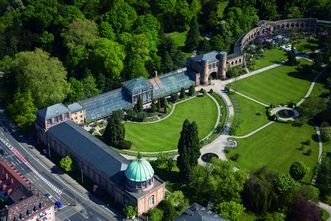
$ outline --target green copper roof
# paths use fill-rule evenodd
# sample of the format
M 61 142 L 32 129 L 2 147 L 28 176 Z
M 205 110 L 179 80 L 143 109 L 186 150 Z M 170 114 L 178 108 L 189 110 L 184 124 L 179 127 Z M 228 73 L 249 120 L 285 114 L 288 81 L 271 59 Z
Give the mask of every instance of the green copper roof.
M 152 167 L 149 162 L 143 159 L 139 159 L 131 161 L 125 172 L 126 177 L 130 180 L 136 182 L 143 182 L 148 180 L 152 178 L 154 174 L 154 171 Z

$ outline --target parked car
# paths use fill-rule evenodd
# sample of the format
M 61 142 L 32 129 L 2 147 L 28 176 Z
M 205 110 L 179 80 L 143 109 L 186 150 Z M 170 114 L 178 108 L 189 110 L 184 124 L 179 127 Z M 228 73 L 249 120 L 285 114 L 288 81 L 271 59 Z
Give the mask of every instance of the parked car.
M 55 204 L 59 209 L 63 207 L 63 203 L 62 205 L 61 201 L 56 201 Z
M 46 193 L 45 195 L 48 199 L 52 199 L 52 195 L 50 193 Z

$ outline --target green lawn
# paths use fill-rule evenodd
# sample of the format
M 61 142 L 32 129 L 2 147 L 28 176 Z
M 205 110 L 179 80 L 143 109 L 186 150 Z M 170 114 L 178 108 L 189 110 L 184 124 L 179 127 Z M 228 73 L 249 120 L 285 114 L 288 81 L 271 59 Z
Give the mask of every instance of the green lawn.
M 267 71 L 243 80 L 238 81 L 231 84 L 229 86 L 242 93 L 255 99 L 267 104 L 277 104 L 286 103 L 291 101 L 296 102 L 300 101 L 305 95 L 308 90 L 311 83 L 315 75 L 308 73 L 300 73 L 295 66 L 290 66 L 284 65 Z M 311 64 L 306 60 L 301 60 L 299 61 L 303 64 Z
M 174 32 L 168 33 L 165 35 L 173 39 L 179 48 L 180 47 L 181 47 L 185 45 L 186 36 L 187 32 L 186 31 L 184 32 Z
M 217 16 L 220 18 L 224 17 L 223 16 L 224 11 L 227 6 L 229 2 L 230 1 L 223 1 L 219 3 L 217 7 Z
M 217 107 L 213 100 L 208 96 L 195 98 L 177 105 L 174 113 L 168 118 L 160 122 L 147 124 L 125 123 L 125 139 L 133 142 L 131 150 L 153 152 L 171 150 L 176 149 L 183 123 L 185 119 L 189 119 L 191 121 L 196 121 L 198 125 L 200 139 L 204 138 L 213 128 L 217 119 Z
M 235 109 L 235 122 L 238 121 L 239 125 L 236 129 L 234 133 L 234 135 L 235 135 L 239 136 L 247 134 L 255 130 L 269 122 L 267 118 L 266 113 L 265 107 L 261 105 L 247 99 L 237 94 L 231 94 L 230 97 L 231 100 Z M 261 115 L 256 114 L 261 112 Z
M 272 170 L 282 173 L 288 172 L 291 164 L 295 161 L 302 161 L 312 170 L 305 176 L 304 181 L 309 182 L 311 180 L 317 160 L 318 152 L 318 143 L 312 140 L 311 147 L 312 153 L 309 157 L 304 154 L 309 147 L 305 146 L 304 150 L 297 150 L 301 147 L 301 143 L 310 138 L 310 140 L 315 133 L 315 129 L 311 126 L 305 125 L 301 127 L 295 127 L 290 124 L 274 123 L 268 127 L 249 137 L 244 139 L 237 139 L 238 147 L 230 151 L 226 156 L 229 157 L 236 153 L 240 154 L 239 160 L 236 164 L 238 168 L 248 171 L 254 171 L 266 165 Z
M 269 66 L 276 63 L 283 61 L 287 59 L 286 53 L 282 50 L 277 48 L 276 49 L 266 50 L 263 53 L 264 57 L 255 61 L 255 70 L 260 69 L 264 67 Z

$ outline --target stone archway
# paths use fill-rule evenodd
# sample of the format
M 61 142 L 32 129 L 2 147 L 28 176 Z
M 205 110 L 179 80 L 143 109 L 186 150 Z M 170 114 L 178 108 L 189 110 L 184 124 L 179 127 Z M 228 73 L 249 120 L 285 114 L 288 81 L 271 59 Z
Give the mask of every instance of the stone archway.
M 209 75 L 209 79 L 218 79 L 219 77 L 217 73 L 218 72 L 211 72 Z

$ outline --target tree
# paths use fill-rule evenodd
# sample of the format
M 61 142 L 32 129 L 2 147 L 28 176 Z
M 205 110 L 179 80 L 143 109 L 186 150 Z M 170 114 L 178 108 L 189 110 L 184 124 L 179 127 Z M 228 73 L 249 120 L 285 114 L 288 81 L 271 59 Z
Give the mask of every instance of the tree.
M 189 52 L 191 52 L 196 49 L 199 44 L 200 40 L 200 36 L 199 25 L 196 17 L 193 17 L 190 23 L 190 28 L 187 34 L 185 44 L 185 49 Z
M 269 213 L 264 217 L 264 221 L 285 221 L 285 217 L 286 218 L 285 214 L 279 212 L 275 212 L 273 213 Z
M 96 80 L 93 76 L 89 74 L 83 79 L 82 80 L 83 89 L 84 93 L 84 97 L 87 98 L 94 96 L 100 93 L 99 89 L 98 89 L 96 84 Z
M 152 113 L 156 112 L 157 108 L 155 102 L 155 101 L 153 98 L 151 105 L 151 111 Z
M 308 97 L 300 106 L 301 113 L 301 118 L 304 120 L 309 120 L 314 118 L 320 113 L 326 110 L 327 108 L 326 100 L 320 97 Z
M 191 171 L 198 163 L 198 159 L 200 156 L 200 144 L 198 134 L 198 129 L 197 125 L 194 121 L 191 123 L 186 119 L 183 124 L 183 125 L 180 138 L 178 144 L 178 151 L 179 155 L 177 159 L 177 165 L 180 171 L 181 176 L 187 178 L 188 178 Z
M 163 210 L 163 214 L 162 221 L 173 221 L 177 215 L 175 207 L 169 202 L 166 200 L 165 200 L 161 202 L 160 208 Z
M 189 89 L 189 95 L 191 96 L 195 94 L 195 86 L 193 85 L 191 85 Z
M 163 211 L 161 209 L 157 208 L 155 208 L 151 209 L 148 213 L 148 217 L 153 221 L 162 221 L 163 217 Z
M 25 129 L 29 127 L 33 124 L 36 119 L 36 113 L 37 109 L 34 105 L 32 95 L 30 91 L 23 92 L 19 91 L 14 95 L 13 103 L 8 106 L 8 110 L 11 117 L 14 121 L 17 126 L 22 129 Z
M 60 166 L 65 172 L 69 172 L 72 171 L 72 160 L 70 156 L 67 156 L 63 157 L 60 161 Z
M 143 105 L 142 98 L 139 96 L 136 106 L 136 112 L 138 113 L 142 112 L 143 108 Z
M 270 210 L 275 202 L 277 202 L 277 197 L 275 192 L 273 189 L 273 180 L 275 179 L 276 175 L 268 170 L 265 166 L 250 176 L 246 182 L 244 187 L 243 198 L 244 204 L 246 208 L 257 213 L 264 213 Z
M 124 67 L 123 63 L 125 56 L 124 48 L 118 43 L 105 38 L 99 38 L 93 42 L 90 57 L 91 55 L 90 65 L 92 70 L 96 73 L 105 73 L 106 76 L 112 80 L 118 81 L 120 78 L 120 74 Z
M 318 169 L 318 173 L 316 181 L 316 184 L 319 189 L 321 193 L 321 197 L 324 199 L 331 195 L 331 158 L 327 156 L 325 156 L 322 160 L 322 161 Z
M 274 181 L 274 185 L 276 190 L 279 194 L 283 194 L 287 192 L 290 189 L 294 187 L 300 185 L 288 174 L 284 174 L 277 176 Z
M 229 202 L 223 202 L 216 205 L 215 208 L 216 212 L 221 216 L 226 219 L 235 221 L 240 220 L 241 217 L 245 209 L 243 205 L 239 203 L 231 201 Z
M 73 20 L 68 26 L 66 29 L 65 28 L 61 34 L 62 38 L 63 36 L 65 46 L 70 49 L 78 45 L 84 45 L 82 46 L 91 45 L 94 40 L 97 39 L 98 35 L 98 29 L 97 25 L 94 21 L 87 19 L 80 20 L 76 19 L 78 20 Z
M 319 211 L 314 204 L 306 200 L 302 199 L 298 199 L 290 208 L 287 216 L 287 220 L 292 221 L 322 221 L 321 216 Z
M 185 89 L 183 88 L 181 88 L 180 97 L 179 95 L 180 99 L 184 99 L 185 97 Z
M 124 1 L 117 1 L 113 6 L 109 12 L 105 13 L 102 17 L 103 20 L 109 22 L 114 30 L 115 33 L 130 32 L 134 23 L 137 18 L 137 15 L 135 9 L 130 6 L 129 4 Z
M 188 186 L 189 193 L 191 199 L 203 205 L 207 205 L 209 203 L 216 205 L 222 202 L 227 202 L 232 201 L 240 203 L 242 199 L 241 195 L 244 188 L 244 184 L 246 179 L 246 175 L 241 171 L 234 171 L 234 165 L 230 162 L 225 161 L 221 161 L 217 159 L 212 159 L 205 167 L 197 165 L 191 170 Z
M 104 132 L 103 137 L 108 145 L 118 146 L 119 142 L 124 140 L 125 134 L 125 130 L 124 126 L 119 118 L 115 116 L 114 116 L 109 120 Z
M 125 206 L 123 210 L 123 212 L 125 216 L 125 217 L 131 219 L 129 218 L 134 218 L 137 214 L 137 208 L 135 206 L 129 205 L 127 206 Z
M 51 57 L 48 53 L 40 49 L 36 49 L 35 51 L 29 52 L 21 52 L 15 55 L 11 68 L 12 72 L 15 73 L 18 90 L 30 90 L 35 105 L 38 108 L 46 107 L 55 103 L 62 102 L 66 96 L 68 91 L 68 84 L 66 80 L 66 75 L 67 73 L 61 62 L 56 58 Z
M 307 171 L 307 168 L 305 164 L 301 161 L 300 162 L 296 162 L 292 163 L 291 167 L 290 168 L 289 173 L 294 180 L 299 181 L 304 177 Z
M 294 49 L 292 48 L 292 50 L 287 52 L 287 60 L 288 58 L 287 63 L 287 64 L 293 66 L 298 65 L 298 63 Z M 293 45 L 291 46 L 293 47 Z
M 183 192 L 178 190 L 171 193 L 168 193 L 166 197 L 166 199 L 176 210 L 178 215 L 179 214 L 183 212 L 183 210 L 184 210 L 189 207 L 189 203 L 188 199 L 184 196 Z
M 322 128 L 321 129 L 321 137 L 323 141 L 329 141 L 331 138 L 331 127 L 324 127 Z
M 167 113 L 168 109 L 168 103 L 167 99 L 164 99 L 163 102 L 164 113 Z
M 158 99 L 157 106 L 157 111 L 160 112 L 161 108 L 161 99 Z

